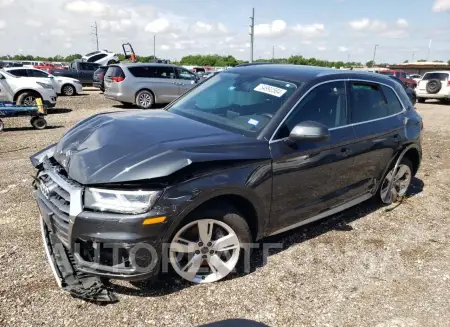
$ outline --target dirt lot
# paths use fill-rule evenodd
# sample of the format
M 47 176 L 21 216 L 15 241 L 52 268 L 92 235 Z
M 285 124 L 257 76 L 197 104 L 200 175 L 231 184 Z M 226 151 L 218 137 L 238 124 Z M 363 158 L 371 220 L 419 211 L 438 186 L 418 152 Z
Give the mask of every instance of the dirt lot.
M 6 120 L 6 129 L 0 138 L 0 325 L 7 326 L 147 326 L 151 325 L 194 326 L 225 319 L 244 318 L 274 326 L 345 326 L 450 327 L 450 106 L 434 103 L 418 104 L 417 108 L 424 118 L 423 161 L 410 198 L 391 211 L 376 206 L 370 201 L 324 221 L 270 239 L 269 242 L 283 242 L 284 248 L 270 255 L 265 265 L 255 259 L 253 273 L 213 284 L 192 286 L 169 279 L 137 288 L 127 283 L 114 283 L 120 302 L 110 306 L 99 306 L 71 298 L 68 294 L 58 289 L 44 254 L 39 229 L 38 212 L 31 193 L 31 176 L 34 172 L 28 158 L 30 154 L 57 140 L 73 123 L 94 113 L 122 109 L 113 102 L 106 100 L 97 92 L 88 92 L 81 96 L 58 99 L 59 113 L 47 117 L 51 128 L 43 131 L 32 130 L 27 119 Z

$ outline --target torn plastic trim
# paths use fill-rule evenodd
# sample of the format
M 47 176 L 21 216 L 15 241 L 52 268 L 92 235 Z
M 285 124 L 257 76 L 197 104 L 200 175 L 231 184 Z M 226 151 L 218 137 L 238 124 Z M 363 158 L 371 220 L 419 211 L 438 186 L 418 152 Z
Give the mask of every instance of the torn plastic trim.
M 408 146 L 400 153 L 400 154 L 397 159 L 393 169 L 392 168 L 393 175 L 392 173 L 393 178 L 389 181 L 388 189 L 389 191 L 387 194 L 389 195 L 389 199 L 383 199 L 387 203 L 391 204 L 397 201 L 398 201 L 398 196 L 397 192 L 393 189 L 393 185 L 395 180 L 394 176 L 396 175 L 400 163 L 405 155 L 410 149 L 415 148 L 416 148 L 416 144 L 412 144 Z
M 100 304 L 118 303 L 118 298 L 103 284 L 99 277 L 86 274 L 78 270 L 74 258 L 57 239 L 55 235 L 48 229 L 41 216 L 41 229 L 45 251 L 54 276 L 59 287 L 68 292 L 74 297 Z
M 44 158 L 49 157 L 47 158 L 51 158 L 53 155 L 55 151 L 56 147 L 56 143 L 54 144 L 52 144 L 46 147 L 40 151 L 30 156 L 30 160 L 33 166 L 36 168 L 43 163 Z

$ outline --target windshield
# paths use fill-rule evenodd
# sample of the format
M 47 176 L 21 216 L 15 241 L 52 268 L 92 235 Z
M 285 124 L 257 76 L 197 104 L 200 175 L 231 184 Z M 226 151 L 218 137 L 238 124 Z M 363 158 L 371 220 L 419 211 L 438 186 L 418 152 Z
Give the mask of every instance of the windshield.
M 224 72 L 208 79 L 169 107 L 167 110 L 198 121 L 241 134 L 255 137 L 267 124 L 279 109 L 299 86 L 293 83 L 261 76 Z

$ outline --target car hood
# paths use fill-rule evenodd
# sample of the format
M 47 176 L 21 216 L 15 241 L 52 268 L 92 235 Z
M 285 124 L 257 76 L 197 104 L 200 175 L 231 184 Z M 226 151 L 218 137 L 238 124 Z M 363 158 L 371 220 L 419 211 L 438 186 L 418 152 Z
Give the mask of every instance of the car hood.
M 56 145 L 53 156 L 66 170 L 70 177 L 83 185 L 133 181 L 168 176 L 173 173 L 196 162 L 202 162 L 222 160 L 270 159 L 268 142 L 247 137 L 195 121 L 164 110 L 137 111 L 100 114 L 80 122 L 67 132 Z

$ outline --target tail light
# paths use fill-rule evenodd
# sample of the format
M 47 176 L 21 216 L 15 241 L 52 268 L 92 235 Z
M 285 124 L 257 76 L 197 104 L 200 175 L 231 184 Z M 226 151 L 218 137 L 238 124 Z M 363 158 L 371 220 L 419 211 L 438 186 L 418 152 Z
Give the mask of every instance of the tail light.
M 447 84 L 447 86 L 450 86 L 450 79 Z
M 101 79 L 105 78 L 104 77 L 104 74 L 102 73 L 98 74 L 97 73 L 97 77 Z
M 110 78 L 112 79 L 112 81 L 116 82 L 120 82 L 124 81 L 125 78 L 120 76 L 118 77 L 114 77 Z

